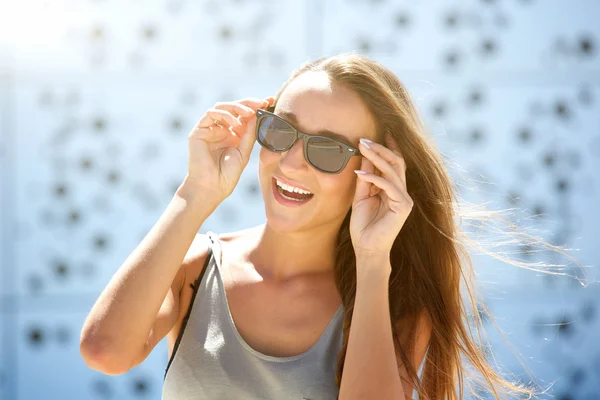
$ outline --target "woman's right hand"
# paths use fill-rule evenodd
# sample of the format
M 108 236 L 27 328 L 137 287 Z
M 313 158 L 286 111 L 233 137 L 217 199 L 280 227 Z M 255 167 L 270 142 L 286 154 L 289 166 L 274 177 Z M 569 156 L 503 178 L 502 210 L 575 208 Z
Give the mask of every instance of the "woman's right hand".
M 270 97 L 264 100 L 252 98 L 229 102 L 220 102 L 208 110 L 188 135 L 189 148 L 188 157 L 188 172 L 185 181 L 192 186 L 216 196 L 216 200 L 220 202 L 232 193 L 239 180 L 242 172 L 249 160 L 255 140 L 256 112 L 257 108 L 266 108 L 273 104 L 274 98 Z

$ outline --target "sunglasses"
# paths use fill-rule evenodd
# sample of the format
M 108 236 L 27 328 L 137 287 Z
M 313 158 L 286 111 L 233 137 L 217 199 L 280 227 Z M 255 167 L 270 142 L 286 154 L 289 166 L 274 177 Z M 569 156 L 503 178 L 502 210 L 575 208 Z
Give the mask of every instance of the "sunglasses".
M 325 136 L 315 135 L 302 132 L 297 129 L 287 121 L 273 113 L 274 107 L 269 107 L 269 111 L 262 109 L 258 109 L 256 113 L 257 117 L 256 132 L 257 140 L 262 147 L 273 152 L 284 152 L 290 149 L 296 142 L 299 138 L 303 140 L 303 151 L 305 159 L 309 165 L 322 172 L 332 174 L 337 174 L 343 170 L 351 157 L 361 155 L 358 149 L 338 140 Z

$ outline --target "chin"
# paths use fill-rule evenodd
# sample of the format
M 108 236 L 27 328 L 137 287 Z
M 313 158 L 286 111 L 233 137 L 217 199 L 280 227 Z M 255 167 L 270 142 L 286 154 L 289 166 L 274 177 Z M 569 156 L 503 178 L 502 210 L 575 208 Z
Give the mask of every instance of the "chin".
M 272 230 L 283 233 L 295 232 L 301 230 L 306 227 L 309 222 L 310 218 L 307 213 L 303 213 L 302 211 L 294 209 L 288 210 L 280 205 L 272 198 L 265 202 L 265 207 L 266 223 Z

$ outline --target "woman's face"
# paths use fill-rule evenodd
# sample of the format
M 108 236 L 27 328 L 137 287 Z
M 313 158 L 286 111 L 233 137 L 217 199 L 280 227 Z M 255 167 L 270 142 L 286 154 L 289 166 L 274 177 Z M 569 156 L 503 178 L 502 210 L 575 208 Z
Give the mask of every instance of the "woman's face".
M 351 206 L 354 194 L 356 180 L 355 169 L 360 169 L 362 156 L 352 156 L 344 169 L 338 174 L 327 174 L 314 169 L 304 158 L 302 140 L 298 140 L 290 150 L 282 153 L 272 152 L 261 147 L 259 167 L 259 180 L 264 200 L 267 222 L 275 231 L 296 231 L 322 225 L 338 228 Z M 321 134 L 320 131 L 327 130 L 344 137 L 343 141 L 357 148 L 361 136 L 375 141 L 375 124 L 370 113 L 357 94 L 345 87 L 333 86 L 325 72 L 305 72 L 293 80 L 282 93 L 273 112 L 282 117 L 300 131 L 311 134 Z M 297 202 L 285 199 L 277 189 L 276 179 L 296 187 L 310 191 L 312 195 L 308 201 Z

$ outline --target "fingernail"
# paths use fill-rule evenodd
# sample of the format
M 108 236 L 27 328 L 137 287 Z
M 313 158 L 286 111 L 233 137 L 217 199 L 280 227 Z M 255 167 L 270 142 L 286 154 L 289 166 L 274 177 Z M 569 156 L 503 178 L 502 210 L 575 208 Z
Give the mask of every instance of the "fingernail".
M 354 170 L 355 173 L 358 174 L 362 175 L 367 174 L 365 171 L 359 170 Z
M 374 143 L 370 140 L 365 138 L 361 138 L 360 140 L 360 144 L 361 142 L 367 149 L 371 149 L 370 148 L 369 144 L 372 143 Z

